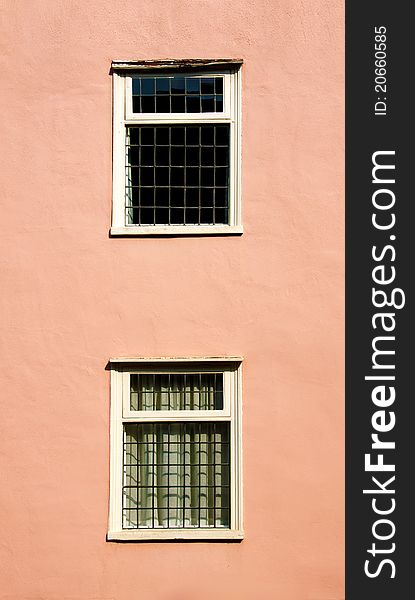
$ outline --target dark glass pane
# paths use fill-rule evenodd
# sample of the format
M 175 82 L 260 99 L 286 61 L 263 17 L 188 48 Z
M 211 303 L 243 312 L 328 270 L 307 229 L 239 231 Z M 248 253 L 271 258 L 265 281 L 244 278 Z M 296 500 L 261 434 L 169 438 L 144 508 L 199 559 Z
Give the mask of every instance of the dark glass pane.
M 223 77 L 216 77 L 215 80 L 215 93 L 218 94 L 223 94 Z
M 130 186 L 131 185 L 139 185 L 140 168 L 138 167 L 129 167 L 127 171 L 127 176 L 129 180 L 131 180 Z
M 186 206 L 194 207 L 198 207 L 199 205 L 199 189 L 193 188 L 188 188 L 190 189 L 186 189 Z
M 171 93 L 174 94 L 184 94 L 185 92 L 185 79 L 182 77 L 174 77 L 171 81 Z
M 229 142 L 229 127 L 227 126 L 219 126 L 215 128 L 216 138 L 216 145 L 224 145 L 228 146 Z
M 201 93 L 203 94 L 207 94 L 212 95 L 215 93 L 214 86 L 214 78 L 202 78 L 201 83 Z
M 154 78 L 142 78 L 141 81 L 141 91 L 142 95 L 154 95 L 155 91 L 155 82 Z
M 180 207 L 184 207 L 185 201 L 184 188 L 181 187 L 177 188 L 172 187 L 171 190 L 171 199 L 170 204 L 171 206 Z
M 201 206 L 204 207 L 213 207 L 214 192 L 214 188 L 209 188 L 203 189 L 202 187 L 201 194 Z
M 186 170 L 186 186 L 198 186 L 199 184 L 199 168 L 192 168 L 187 167 Z
M 138 78 L 133 78 L 132 81 L 132 94 L 135 95 L 139 96 L 141 93 L 141 80 Z
M 214 169 L 212 168 L 202 168 L 201 171 L 201 186 L 213 186 L 214 184 Z
M 228 224 L 228 220 L 227 213 L 228 213 L 227 209 L 223 208 L 215 208 L 215 223 L 222 224 Z
M 185 214 L 186 218 L 186 223 L 189 224 L 197 224 L 199 221 L 199 209 L 197 208 L 186 208 Z
M 183 224 L 185 223 L 184 218 L 184 209 L 172 208 L 170 213 L 171 221 L 172 224 Z
M 200 92 L 200 79 L 198 78 L 186 78 L 186 93 L 189 94 L 199 94 Z
M 139 141 L 140 127 L 132 127 L 128 129 L 129 141 L 130 145 L 139 145 Z
M 169 209 L 160 208 L 156 208 L 156 220 L 155 222 L 159 224 L 169 224 Z
M 200 219 L 201 223 L 208 224 L 212 224 L 213 222 L 213 207 L 212 209 L 208 208 L 202 208 L 201 211 L 201 215 Z
M 140 188 L 138 187 L 130 187 L 128 191 L 128 197 L 132 206 L 138 206 L 140 203 Z
M 172 96 L 171 99 L 171 112 L 176 113 L 184 113 L 186 104 L 185 103 L 185 96 Z
M 169 113 L 170 111 L 170 100 L 169 96 L 157 96 L 156 101 L 156 112 L 163 113 Z
M 215 108 L 216 112 L 223 112 L 223 96 L 216 96 L 216 106 Z
M 137 165 L 139 164 L 139 160 L 140 148 L 137 146 L 133 147 L 130 147 L 128 152 L 128 156 L 129 164 L 132 165 Z
M 193 127 L 191 126 L 186 128 L 186 144 L 189 145 L 199 145 L 199 138 L 200 128 L 198 127 Z
M 216 429 L 219 431 L 223 442 L 229 442 L 229 427 L 220 427 Z M 229 449 L 229 445 L 227 444 L 223 444 L 224 448 L 223 447 L 224 453 L 224 454 L 223 458 L 226 460 L 223 461 L 229 463 L 229 455 L 228 453 Z
M 215 205 L 221 207 L 227 207 L 228 201 L 228 195 L 227 197 L 228 192 L 227 188 L 216 188 L 215 191 Z
M 202 112 L 214 112 L 215 109 L 215 105 L 213 96 L 202 96 Z
M 169 147 L 157 146 L 156 149 L 156 165 L 161 166 L 168 166 L 169 164 Z
M 140 211 L 140 223 L 143 224 L 153 224 L 154 220 L 154 209 L 146 208 L 142 208 Z
M 158 186 L 169 186 L 169 168 L 167 167 L 156 167 L 155 172 L 155 185 Z
M 168 207 L 169 205 L 169 198 L 170 190 L 167 188 L 158 188 L 155 190 L 156 196 L 156 205 L 159 207 Z
M 141 149 L 141 165 L 146 166 L 153 166 L 154 164 L 154 148 L 149 146 L 142 146 Z
M 213 126 L 203 126 L 201 129 L 201 141 L 202 145 L 213 145 L 214 143 L 214 135 L 215 127 Z
M 145 113 L 154 113 L 155 111 L 155 98 L 151 96 L 142 96 L 141 98 L 141 102 L 142 112 Z
M 175 126 L 171 128 L 171 144 L 174 145 L 184 145 L 185 135 L 185 127 L 181 126 Z
M 144 145 L 154 145 L 154 128 L 152 127 L 142 127 L 141 130 L 141 144 Z
M 227 185 L 228 181 L 228 168 L 224 167 L 225 168 L 216 168 L 215 171 L 215 185 L 218 186 L 223 186 Z
M 199 147 L 190 147 L 186 148 L 186 165 L 193 166 L 197 166 L 200 164 L 199 157 Z
M 133 112 L 136 113 L 140 113 L 141 111 L 141 98 L 138 96 L 134 96 L 132 99 Z
M 153 206 L 154 204 L 154 191 L 152 187 L 150 188 L 141 188 L 140 191 L 140 204 L 143 206 Z
M 175 185 L 182 186 L 184 185 L 184 169 L 182 168 L 172 168 L 171 171 L 171 185 Z
M 200 111 L 200 98 L 198 95 L 197 97 L 187 96 L 186 99 L 186 112 L 189 113 L 199 113 Z
M 185 151 L 184 147 L 172 147 L 171 152 L 171 164 L 175 166 L 182 166 L 186 163 L 184 163 Z
M 169 94 L 170 88 L 170 82 L 169 78 L 157 78 L 156 81 L 156 93 L 157 95 L 164 94 Z
M 229 464 L 229 442 L 223 442 L 225 443 L 216 444 L 216 449 L 215 447 L 216 452 L 221 453 L 221 464 Z M 223 436 L 224 441 L 228 437 Z
M 226 166 L 228 165 L 229 155 L 228 148 L 226 147 L 220 147 L 215 149 L 215 162 L 217 166 Z
M 154 172 L 153 168 L 141 168 L 140 186 L 141 185 L 146 186 L 150 186 L 154 185 Z
M 169 145 L 169 128 L 167 127 L 157 127 L 156 130 L 156 143 L 158 146 L 163 145 Z
M 203 147 L 202 145 L 201 152 L 201 165 L 204 166 L 214 166 L 214 149 L 209 147 Z
M 129 223 L 138 223 L 139 221 L 140 208 L 128 208 L 127 210 Z

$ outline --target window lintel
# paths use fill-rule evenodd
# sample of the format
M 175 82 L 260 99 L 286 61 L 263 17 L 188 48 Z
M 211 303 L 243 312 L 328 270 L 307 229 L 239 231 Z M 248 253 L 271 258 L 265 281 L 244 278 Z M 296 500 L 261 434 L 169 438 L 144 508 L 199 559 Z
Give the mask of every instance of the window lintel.
M 240 363 L 243 361 L 243 357 L 233 356 L 215 356 L 213 357 L 207 356 L 201 357 L 115 357 L 109 359 L 109 364 L 124 364 L 147 363 L 147 364 L 154 363 L 199 363 L 212 362 L 216 363 L 227 362 Z
M 169 70 L 179 71 L 180 70 L 189 70 L 217 69 L 221 70 L 226 69 L 238 69 L 243 63 L 243 59 L 217 59 L 167 59 L 145 60 L 113 60 L 111 64 L 112 71 L 117 72 L 129 71 L 133 70 L 146 72 L 150 71 Z

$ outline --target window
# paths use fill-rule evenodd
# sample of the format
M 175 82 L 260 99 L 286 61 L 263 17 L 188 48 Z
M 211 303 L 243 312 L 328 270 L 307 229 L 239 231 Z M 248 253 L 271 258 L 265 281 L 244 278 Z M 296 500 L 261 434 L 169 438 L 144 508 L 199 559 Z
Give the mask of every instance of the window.
M 240 212 L 240 61 L 200 61 L 154 61 L 125 63 L 113 62 L 114 92 L 113 193 L 113 219 L 111 231 L 112 235 L 207 234 L 233 234 L 242 232 Z
M 181 359 L 111 359 L 111 472 L 109 540 L 184 539 L 242 539 L 241 400 L 241 358 Z

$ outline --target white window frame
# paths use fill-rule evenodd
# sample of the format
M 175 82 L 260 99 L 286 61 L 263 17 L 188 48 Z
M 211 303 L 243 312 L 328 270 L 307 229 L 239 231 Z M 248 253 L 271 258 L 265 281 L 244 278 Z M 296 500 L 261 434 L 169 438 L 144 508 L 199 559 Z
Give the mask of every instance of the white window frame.
M 211 64 L 212 61 L 196 61 L 205 68 L 197 70 L 193 69 L 186 72 L 181 65 L 181 61 L 157 61 L 157 72 L 151 69 L 151 64 L 143 68 L 143 63 L 112 61 L 113 75 L 113 191 L 111 236 L 188 235 L 222 235 L 243 234 L 241 218 L 241 61 L 235 61 L 234 65 L 223 61 L 223 66 L 219 71 L 217 65 L 212 69 L 207 68 L 203 63 Z M 229 224 L 207 225 L 146 225 L 126 224 L 125 204 L 126 200 L 125 187 L 125 146 L 126 130 L 129 125 L 141 124 L 152 124 L 225 123 L 230 124 L 230 178 L 229 201 Z M 161 75 L 172 75 L 176 73 L 188 77 L 213 77 L 222 76 L 224 80 L 224 113 L 132 113 L 132 79 L 134 75 L 142 77 L 154 77 L 159 71 Z
M 241 404 L 242 368 L 242 357 L 184 358 L 118 358 L 110 359 L 111 375 L 110 448 L 110 491 L 109 518 L 107 540 L 143 541 L 148 540 L 239 540 L 243 539 L 242 504 L 242 408 Z M 231 512 L 229 528 L 122 529 L 123 456 L 123 424 L 130 422 L 169 422 L 184 422 L 189 421 L 230 422 L 230 474 Z M 174 411 L 131 411 L 129 405 L 129 374 L 146 373 L 160 373 L 220 372 L 224 374 L 224 401 L 223 410 L 195 411 L 186 410 Z

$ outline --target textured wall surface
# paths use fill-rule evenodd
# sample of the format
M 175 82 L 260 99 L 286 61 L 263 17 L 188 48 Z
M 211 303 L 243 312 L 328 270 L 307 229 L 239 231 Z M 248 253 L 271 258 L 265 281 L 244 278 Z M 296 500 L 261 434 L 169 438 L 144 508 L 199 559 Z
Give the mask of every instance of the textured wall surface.
M 1 27 L 1 180 L 2 230 L 0 238 L 1 418 L 0 447 L 1 475 L 0 598 L 11 600 L 209 600 L 338 600 L 343 598 L 343 192 L 343 3 L 339 0 L 151 0 L 6 0 Z M 109 374 L 105 369 L 109 356 L 201 355 L 244 355 L 244 516 L 246 536 L 242 543 L 106 543 L 109 473 Z M 243 236 L 230 238 L 110 239 L 111 183 L 111 59 L 243 57 Z

